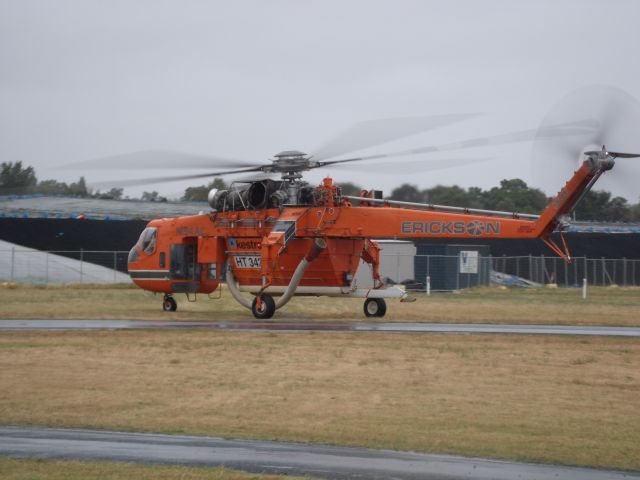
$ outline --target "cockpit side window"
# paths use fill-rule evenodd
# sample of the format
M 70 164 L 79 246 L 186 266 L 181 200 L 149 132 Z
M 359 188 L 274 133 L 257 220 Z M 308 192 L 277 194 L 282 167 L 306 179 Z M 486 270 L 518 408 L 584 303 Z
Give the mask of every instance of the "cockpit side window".
M 157 227 L 147 227 L 141 234 L 139 239 L 135 247 L 138 250 L 142 250 L 146 254 L 151 254 L 155 251 L 156 245 Z

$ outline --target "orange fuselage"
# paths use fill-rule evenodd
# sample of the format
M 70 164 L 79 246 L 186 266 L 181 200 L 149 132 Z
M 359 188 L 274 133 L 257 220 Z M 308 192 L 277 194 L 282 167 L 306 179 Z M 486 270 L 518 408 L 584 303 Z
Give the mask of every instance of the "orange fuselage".
M 340 196 L 331 180 L 327 179 L 317 188 L 318 198 L 324 199 L 321 205 L 313 205 L 251 210 L 227 211 L 151 221 L 129 256 L 129 271 L 134 282 L 145 290 L 168 293 L 210 293 L 219 286 L 227 261 L 239 285 L 262 288 L 288 285 L 294 271 L 311 246 L 314 238 L 324 238 L 327 246 L 306 270 L 299 285 L 303 287 L 348 287 L 362 258 L 373 265 L 375 276 L 379 250 L 371 238 L 407 239 L 424 238 L 460 239 L 471 238 L 542 238 L 546 240 L 558 223 L 560 217 L 571 209 L 598 170 L 586 161 L 537 219 L 526 219 L 513 215 L 483 215 L 466 212 L 454 213 L 436 210 L 420 210 L 382 205 L 354 205 Z

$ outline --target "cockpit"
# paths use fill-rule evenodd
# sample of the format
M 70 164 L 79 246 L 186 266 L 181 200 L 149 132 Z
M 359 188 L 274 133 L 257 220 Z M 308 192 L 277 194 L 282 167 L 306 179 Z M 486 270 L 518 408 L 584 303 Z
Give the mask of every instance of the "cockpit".
M 149 255 L 153 254 L 156 248 L 157 228 L 155 227 L 147 227 L 142 232 L 137 242 L 129 253 L 128 262 L 134 262 L 138 260 L 140 255 L 143 254 Z

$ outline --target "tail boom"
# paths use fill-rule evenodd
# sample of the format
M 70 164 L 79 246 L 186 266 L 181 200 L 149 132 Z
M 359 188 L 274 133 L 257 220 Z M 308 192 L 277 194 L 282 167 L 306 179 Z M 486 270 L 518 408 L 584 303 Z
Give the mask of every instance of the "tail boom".
M 558 226 L 561 230 L 568 221 L 570 215 L 573 211 L 578 203 L 588 192 L 604 172 L 614 167 L 614 159 L 607 155 L 590 155 L 575 172 L 573 176 L 568 180 L 564 186 L 552 200 L 542 213 L 536 222 L 536 236 L 547 239 Z

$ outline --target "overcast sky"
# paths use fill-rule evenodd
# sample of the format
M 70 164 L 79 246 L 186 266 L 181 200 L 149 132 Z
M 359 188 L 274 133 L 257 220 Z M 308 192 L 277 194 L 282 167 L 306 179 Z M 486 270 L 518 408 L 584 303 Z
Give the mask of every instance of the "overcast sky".
M 381 118 L 456 113 L 484 113 L 480 117 L 368 150 L 382 152 L 537 127 L 558 101 L 573 90 L 591 84 L 612 84 L 640 98 L 640 1 L 531 1 L 407 1 L 329 1 L 180 1 L 0 0 L 0 161 L 19 161 L 35 166 L 40 179 L 55 178 L 69 182 L 84 174 L 89 182 L 113 178 L 165 175 L 166 171 L 72 171 L 55 168 L 65 163 L 144 149 L 160 148 L 262 161 L 287 148 L 309 152 L 356 121 Z M 504 178 L 520 177 L 531 183 L 531 143 L 430 155 L 431 159 L 494 157 L 491 161 L 439 171 L 416 172 L 399 161 L 394 173 L 375 174 L 375 167 L 323 169 L 307 173 L 306 179 L 317 183 L 324 175 L 388 191 L 406 181 L 424 188 L 439 184 L 491 187 Z M 126 189 L 132 196 L 153 188 L 169 195 L 181 193 L 186 185 L 180 182 Z M 548 194 L 555 193 L 567 178 L 535 180 Z M 634 186 L 617 192 L 636 202 L 640 191 Z

